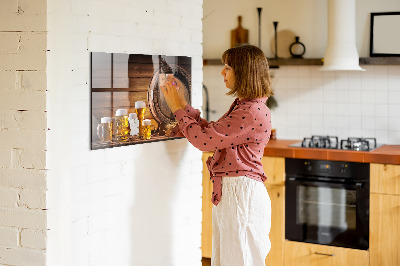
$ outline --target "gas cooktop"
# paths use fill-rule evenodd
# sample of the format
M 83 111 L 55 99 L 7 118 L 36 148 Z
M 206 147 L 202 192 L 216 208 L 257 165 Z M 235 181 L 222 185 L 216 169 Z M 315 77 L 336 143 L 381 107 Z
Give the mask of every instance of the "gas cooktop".
M 366 151 L 370 151 L 382 145 L 377 145 L 376 138 L 351 137 L 339 141 L 339 138 L 336 136 L 322 136 L 314 135 L 310 137 L 305 137 L 302 142 L 297 143 L 288 145 L 292 147 L 313 148 L 336 149 L 345 150 Z

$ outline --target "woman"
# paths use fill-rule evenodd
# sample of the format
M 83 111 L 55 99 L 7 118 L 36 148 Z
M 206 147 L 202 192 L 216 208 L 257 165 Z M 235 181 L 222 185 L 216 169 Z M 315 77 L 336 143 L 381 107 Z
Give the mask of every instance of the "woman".
M 266 105 L 267 97 L 272 94 L 268 64 L 266 58 L 260 49 L 250 44 L 229 49 L 222 54 L 222 61 L 225 65 L 221 72 L 225 85 L 229 90 L 227 95 L 232 95 L 237 97 L 226 114 L 221 117 L 217 122 L 208 122 L 200 117 L 200 111 L 194 109 L 187 104 L 173 77 L 169 77 L 162 89 L 166 101 L 179 124 L 179 130 L 194 146 L 202 151 L 214 151 L 214 156 L 208 159 L 207 164 L 213 184 L 213 233 L 212 265 L 234 266 L 238 265 L 265 265 L 265 259 L 270 249 L 269 235 L 271 219 L 271 203 L 266 189 L 263 183 L 266 179 L 261 162 L 264 149 L 268 142 L 270 136 L 271 124 L 270 111 Z

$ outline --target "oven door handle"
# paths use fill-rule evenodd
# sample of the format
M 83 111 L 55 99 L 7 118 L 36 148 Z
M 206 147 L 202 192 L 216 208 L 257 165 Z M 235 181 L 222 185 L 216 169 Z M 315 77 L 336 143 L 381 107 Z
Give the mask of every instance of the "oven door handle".
M 364 188 L 363 187 L 363 183 L 361 182 L 355 182 L 357 183 L 351 182 L 346 182 L 328 181 L 316 180 L 314 181 L 306 180 L 302 178 L 293 177 L 289 177 L 288 176 L 287 181 L 291 182 L 295 182 L 300 183 L 306 185 L 312 185 L 314 186 L 322 184 L 326 186 L 327 184 L 329 187 L 329 184 L 335 185 L 339 185 L 347 188 L 358 189 Z

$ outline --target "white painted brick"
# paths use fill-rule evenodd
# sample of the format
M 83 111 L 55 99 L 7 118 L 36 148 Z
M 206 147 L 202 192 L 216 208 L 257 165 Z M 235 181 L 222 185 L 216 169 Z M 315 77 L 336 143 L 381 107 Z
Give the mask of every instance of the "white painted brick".
M 170 0 L 168 1 L 167 2 L 167 13 L 172 14 L 183 15 L 181 14 L 189 15 L 191 10 L 191 4 L 185 3 L 184 5 L 182 1 L 178 1 Z
M 42 150 L 31 150 L 23 149 L 21 153 L 21 165 L 23 168 L 32 169 L 45 169 L 46 167 L 46 151 Z
M 14 188 L 4 187 L 0 187 L 0 207 L 5 207 L 12 208 L 17 206 L 18 198 L 18 190 Z
M 13 148 L 10 150 L 11 166 L 12 169 L 16 169 L 21 168 L 21 154 L 22 150 L 21 149 L 17 149 Z
M 26 110 L 45 111 L 46 107 L 46 96 L 45 92 L 41 92 L 29 91 L 2 90 L 0 93 L 0 108 L 3 109 L 22 110 Z
M 0 41 L 1 39 L 0 46 L 0 54 L 15 54 L 19 52 L 20 36 L 20 34 L 15 32 L 0 32 Z
M 46 191 L 44 190 L 40 190 L 22 189 L 20 193 L 20 198 L 19 205 L 22 206 L 26 207 L 30 209 L 45 209 L 46 207 Z
M 46 14 L 47 8 L 47 1 L 43 0 L 38 0 L 33 2 L 28 0 L 20 0 L 20 7 L 23 11 L 23 14 Z
M 14 228 L 0 227 L 0 246 L 7 247 L 17 247 L 18 245 L 19 233 L 18 229 Z M 0 259 L 0 263 L 2 262 Z
M 46 71 L 46 51 L 44 50 L 42 51 L 35 51 L 23 53 L 13 54 L 0 54 L 0 70 L 37 70 Z
M 0 149 L 0 169 L 9 168 L 11 167 L 11 154 L 9 149 Z
M 15 89 L 25 90 L 40 91 L 45 91 L 46 89 L 46 72 L 44 71 L 16 71 L 16 78 Z
M 21 246 L 27 248 L 42 249 L 46 249 L 46 231 L 34 230 L 23 229 L 21 232 Z
M 0 67 L 0 81 L 1 79 L 0 86 L 0 90 L 8 89 L 8 90 L 16 88 L 15 87 L 16 82 L 15 77 L 15 71 L 6 71 Z
M 46 131 L 42 130 L 43 131 L 36 131 L 20 130 L 22 131 L 11 129 L 7 129 L 5 130 L 0 130 L 0 138 L 3 142 L 3 148 L 7 148 L 12 149 L 12 148 L 19 149 L 25 149 L 40 150 L 46 147 Z
M 0 31 L 46 31 L 46 14 L 18 14 L 15 12 L 11 12 L 9 13 L 1 13 L 0 27 Z M 16 2 L 18 1 L 13 1 Z
M 95 232 L 107 230 L 108 227 L 110 226 L 108 222 L 108 217 L 110 214 L 106 212 L 102 212 L 104 213 L 99 213 L 92 215 L 88 218 L 88 234 L 92 234 Z
M 1 5 L 0 14 L 2 15 L 8 13 L 14 13 L 18 11 L 18 1 L 10 0 L 2 0 Z
M 0 247 L 0 253 L 1 263 L 7 265 L 7 266 L 12 265 L 22 265 L 37 266 L 41 266 L 46 265 L 46 260 L 45 253 L 42 251 L 31 250 L 16 248 L 12 248 Z
M 47 130 L 47 121 L 46 116 L 47 118 L 47 113 L 42 111 L 32 111 L 26 110 L 28 111 L 8 110 L 0 110 L 0 128 L 28 129 L 33 130 Z
M 22 168 L 18 169 L 0 169 L 0 186 L 6 186 L 18 188 L 46 189 L 46 170 L 30 169 L 25 169 Z
M 8 209 L 0 208 L 0 226 L 10 227 L 11 226 L 15 227 L 32 229 L 45 230 L 46 228 L 46 212 L 41 210 L 28 210 L 21 208 L 12 209 Z

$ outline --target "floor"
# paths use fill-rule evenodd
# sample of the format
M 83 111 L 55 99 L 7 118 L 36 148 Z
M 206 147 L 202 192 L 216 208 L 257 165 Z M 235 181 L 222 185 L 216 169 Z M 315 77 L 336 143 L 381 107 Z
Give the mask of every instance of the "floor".
M 202 266 L 211 266 L 211 259 L 209 258 L 204 258 L 203 256 L 202 261 Z

